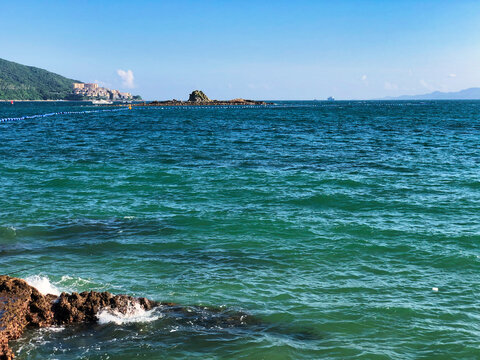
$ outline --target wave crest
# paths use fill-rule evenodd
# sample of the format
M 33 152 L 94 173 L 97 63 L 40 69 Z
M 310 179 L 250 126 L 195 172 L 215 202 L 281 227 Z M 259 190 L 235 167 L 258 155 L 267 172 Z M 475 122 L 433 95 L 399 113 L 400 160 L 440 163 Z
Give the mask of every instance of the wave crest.
M 60 291 L 56 286 L 52 284 L 48 278 L 49 277 L 37 275 L 31 275 L 33 276 L 28 276 L 25 280 L 29 285 L 37 289 L 41 294 L 45 295 L 50 294 L 54 295 L 59 296 L 61 292 Z
M 103 309 L 98 312 L 97 316 L 99 324 L 115 323 L 115 324 L 119 325 L 131 323 L 140 323 L 151 322 L 156 320 L 162 317 L 162 314 L 154 309 L 148 311 L 142 308 L 139 303 L 130 303 L 125 314 L 117 310 L 108 309 Z

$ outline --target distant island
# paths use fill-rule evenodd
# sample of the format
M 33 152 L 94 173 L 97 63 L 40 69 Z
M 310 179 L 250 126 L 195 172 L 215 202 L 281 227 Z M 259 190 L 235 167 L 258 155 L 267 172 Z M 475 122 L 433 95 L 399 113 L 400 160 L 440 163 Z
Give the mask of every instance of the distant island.
M 198 90 L 194 90 L 189 96 L 188 101 L 184 101 L 173 99 L 174 100 L 158 101 L 153 101 L 149 103 L 143 104 L 149 106 L 187 106 L 191 105 L 200 106 L 225 105 L 267 105 L 267 103 L 263 101 L 248 100 L 240 98 L 229 100 L 211 100 L 205 95 L 203 91 Z
M 142 103 L 134 105 L 136 106 L 202 106 L 235 105 L 263 105 L 272 104 L 264 101 L 246 100 L 247 99 L 238 98 L 230 100 L 211 100 L 205 95 L 203 91 L 198 90 L 194 90 L 189 96 L 188 101 L 176 100 L 154 101 L 147 103 Z
M 465 89 L 457 92 L 444 92 L 436 91 L 431 93 L 419 95 L 405 95 L 397 97 L 386 97 L 378 100 L 476 100 L 480 99 L 480 89 L 479 87 Z
M 116 100 L 141 100 L 140 96 L 134 96 L 129 93 L 123 93 L 117 90 L 113 90 L 101 87 L 96 84 L 86 84 L 78 80 L 73 80 L 40 68 L 20 64 L 2 59 L 0 59 L 0 100 L 91 100 L 95 99 Z

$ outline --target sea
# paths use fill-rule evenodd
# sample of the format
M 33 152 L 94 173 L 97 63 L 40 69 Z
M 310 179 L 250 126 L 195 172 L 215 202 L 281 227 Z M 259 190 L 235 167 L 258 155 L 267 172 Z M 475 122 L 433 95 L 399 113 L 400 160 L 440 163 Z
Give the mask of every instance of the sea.
M 127 314 L 100 312 L 98 323 L 27 330 L 21 338 L 10 343 L 20 359 L 480 359 L 480 101 L 279 101 L 267 106 L 209 107 L 135 107 L 131 110 L 65 102 L 0 104 L 0 127 L 0 272 L 25 279 L 44 293 L 107 291 L 181 304 L 191 316 L 135 309 Z M 250 320 L 232 324 L 217 314 L 244 314 Z

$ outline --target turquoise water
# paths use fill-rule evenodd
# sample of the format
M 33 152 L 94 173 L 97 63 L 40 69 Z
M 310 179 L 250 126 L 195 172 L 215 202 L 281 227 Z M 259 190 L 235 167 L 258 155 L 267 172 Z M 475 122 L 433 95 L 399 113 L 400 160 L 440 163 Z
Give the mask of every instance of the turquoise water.
M 0 124 L 0 255 L 2 272 L 39 282 L 63 291 L 95 290 L 129 294 L 191 306 L 198 305 L 248 313 L 255 323 L 242 326 L 210 325 L 198 319 L 181 319 L 156 313 L 137 318 L 85 326 L 28 331 L 23 338 L 13 343 L 19 359 L 192 359 L 321 359 L 440 359 L 480 357 L 480 317 L 478 309 L 480 250 L 480 101 L 445 101 L 441 102 L 285 102 L 275 106 L 248 108 L 147 108 L 121 112 L 62 115 Z M 84 111 L 94 107 L 68 103 L 0 104 L 0 118 L 63 111 Z

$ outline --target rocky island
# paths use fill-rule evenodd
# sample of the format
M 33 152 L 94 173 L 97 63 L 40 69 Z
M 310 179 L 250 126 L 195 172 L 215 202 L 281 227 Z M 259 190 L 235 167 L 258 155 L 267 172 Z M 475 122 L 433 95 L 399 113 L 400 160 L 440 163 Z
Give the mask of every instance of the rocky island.
M 177 100 L 175 99 L 163 101 L 154 101 L 147 103 L 142 103 L 133 105 L 136 106 L 218 106 L 241 105 L 267 105 L 273 103 L 268 103 L 264 101 L 246 100 L 247 99 L 238 98 L 230 100 L 211 100 L 205 95 L 203 91 L 198 90 L 194 90 L 189 96 L 188 101 Z

